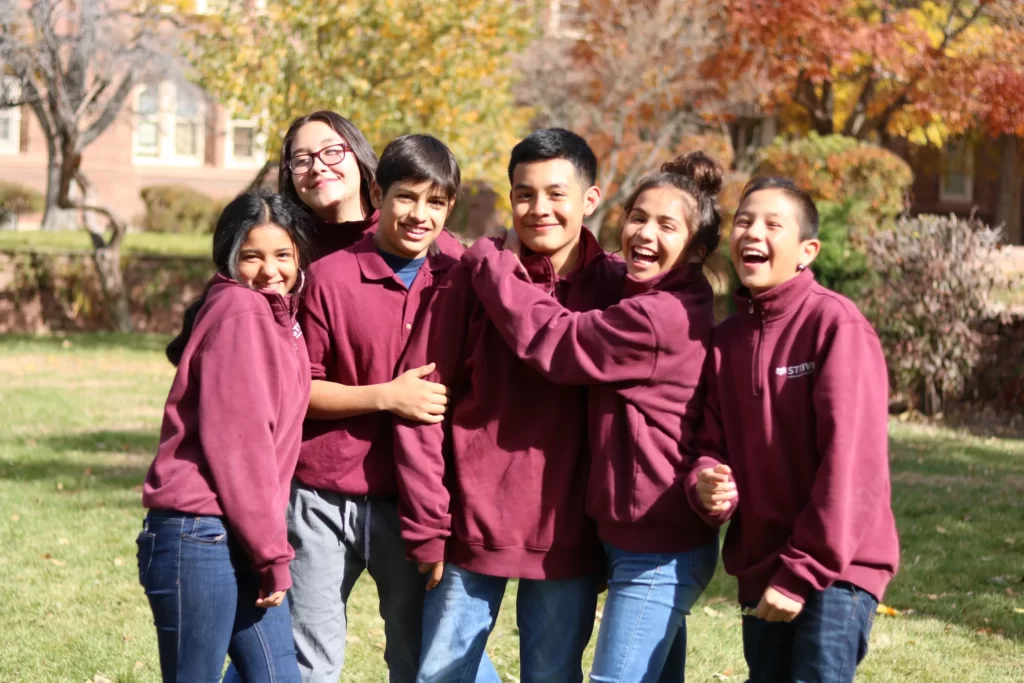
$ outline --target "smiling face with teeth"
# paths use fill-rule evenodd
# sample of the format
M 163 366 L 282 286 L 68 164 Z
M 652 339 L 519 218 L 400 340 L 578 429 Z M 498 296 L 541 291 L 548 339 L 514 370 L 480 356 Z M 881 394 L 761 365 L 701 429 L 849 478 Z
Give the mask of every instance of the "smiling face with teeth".
M 375 238 L 378 247 L 385 252 L 404 258 L 420 258 L 426 255 L 429 248 L 444 227 L 455 200 L 446 198 L 443 190 L 430 181 L 405 180 L 392 183 L 385 194 L 376 183 L 371 190 L 371 196 L 374 206 L 380 209 L 379 226 Z
M 289 233 L 283 228 L 272 223 L 266 223 L 255 227 L 249 232 L 239 250 L 237 267 L 238 279 L 253 289 L 287 295 L 292 289 L 298 277 L 298 250 Z
M 815 238 L 803 239 L 799 206 L 785 189 L 772 188 L 754 191 L 744 198 L 734 219 L 730 247 L 731 257 L 741 283 L 755 295 L 766 291 L 795 277 L 812 263 L 820 248 L 820 242 Z
M 629 274 L 640 280 L 650 279 L 684 262 L 685 255 L 691 232 L 690 221 L 695 200 L 682 190 L 669 186 L 660 186 L 643 191 L 637 198 L 624 221 L 619 241 Z
M 320 159 L 315 159 L 309 171 L 292 177 L 296 193 L 301 200 L 324 221 L 333 222 L 349 220 L 362 215 L 360 189 L 361 177 L 357 160 L 354 152 L 346 152 L 342 160 L 329 167 Z M 342 136 L 324 121 L 314 120 L 299 128 L 290 144 L 290 157 L 314 153 L 333 146 L 349 144 Z
M 556 158 L 517 164 L 513 172 L 510 196 L 513 212 L 513 226 L 521 242 L 533 252 L 548 255 L 557 273 L 564 274 L 575 266 L 580 236 L 584 220 L 593 213 L 600 200 L 600 190 L 595 186 L 587 187 L 573 163 L 567 159 Z

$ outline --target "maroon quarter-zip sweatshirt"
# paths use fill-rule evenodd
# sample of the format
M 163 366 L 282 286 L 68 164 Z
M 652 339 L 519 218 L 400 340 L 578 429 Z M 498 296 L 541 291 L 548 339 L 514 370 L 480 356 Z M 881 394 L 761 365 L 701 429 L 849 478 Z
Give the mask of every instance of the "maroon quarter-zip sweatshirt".
M 458 261 L 442 253 L 429 254 L 409 290 L 379 253 L 372 232 L 367 232 L 355 246 L 319 259 L 309 270 L 308 282 L 299 316 L 309 353 L 312 378 L 356 386 L 385 383 L 396 377 L 398 364 L 408 342 L 419 327 L 433 289 Z M 307 420 L 296 477 L 307 486 L 353 495 L 396 496 L 398 492 L 393 458 L 391 413 L 380 411 L 337 420 Z
M 884 358 L 877 334 L 852 302 L 816 283 L 810 271 L 753 298 L 742 288 L 736 296 L 738 312 L 716 328 L 708 368 L 705 419 L 697 442 L 698 458 L 686 482 L 691 504 L 707 521 L 719 523 L 732 516 L 723 550 L 725 569 L 738 578 L 740 602 L 756 602 L 769 586 L 802 603 L 810 591 L 822 591 L 839 580 L 855 584 L 880 600 L 899 563 L 899 544 L 890 499 L 887 423 L 888 383 Z M 738 491 L 738 504 L 725 515 L 709 515 L 703 510 L 695 489 L 698 471 L 721 463 L 731 466 Z
M 362 220 L 337 223 L 323 221 L 314 215 L 312 219 L 311 239 L 314 259 L 318 260 L 334 253 L 351 247 L 357 243 L 367 234 L 374 234 L 378 228 L 380 215 L 379 210 L 375 210 L 371 215 Z M 435 242 L 438 251 L 457 260 L 465 250 L 460 238 L 445 228 L 440 234 Z
M 602 311 L 573 312 L 528 283 L 515 255 L 499 249 L 492 240 L 482 240 L 468 251 L 462 262 L 473 270 L 473 287 L 489 318 L 518 357 L 552 381 L 562 384 L 589 385 L 589 441 L 591 465 L 586 512 L 597 521 L 599 537 L 612 545 L 636 553 L 681 553 L 714 541 L 718 531 L 701 520 L 689 506 L 683 484 L 690 467 L 681 447 L 691 445 L 702 414 L 702 398 L 698 389 L 713 325 L 713 292 L 699 266 L 685 265 L 645 281 L 625 277 L 621 302 Z
M 301 440 L 302 420 L 307 410 L 310 392 L 309 362 L 296 316 L 296 298 L 256 291 L 220 274 L 213 279 L 181 359 L 164 410 L 160 445 L 143 487 L 143 506 L 191 514 L 222 516 L 261 576 L 261 588 L 268 593 L 291 587 L 288 565 L 294 554 L 287 540 L 285 512 Z
M 590 460 L 586 441 L 586 388 L 555 384 L 517 357 L 488 318 L 472 289 L 470 268 L 460 262 L 437 289 L 429 311 L 429 319 L 411 343 L 403 369 L 436 361 L 437 369 L 430 379 L 446 384 L 450 390 L 449 417 L 445 425 L 419 425 L 396 418 L 396 461 L 399 475 L 402 530 L 411 557 L 421 562 L 447 561 L 481 574 L 532 579 L 559 579 L 591 575 L 603 571 L 603 557 L 594 525 L 584 512 Z M 533 254 L 522 259 L 533 286 L 574 312 L 605 307 L 619 299 L 625 265 L 604 253 L 596 239 L 584 229 L 576 269 L 564 278 L 556 276 L 549 257 Z

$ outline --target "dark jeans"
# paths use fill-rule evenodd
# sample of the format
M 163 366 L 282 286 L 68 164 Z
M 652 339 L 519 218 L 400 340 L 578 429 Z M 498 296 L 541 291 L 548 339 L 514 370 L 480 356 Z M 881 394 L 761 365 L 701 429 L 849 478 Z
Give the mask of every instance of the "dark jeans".
M 246 683 L 298 683 L 299 677 L 287 601 L 280 607 L 268 609 L 256 608 L 259 580 L 247 557 L 230 539 L 230 534 L 220 518 L 190 515 L 165 511 L 150 511 L 138 539 L 139 578 L 149 600 L 156 625 L 162 677 L 165 683 L 218 683 L 228 654 Z
M 743 616 L 743 634 L 744 652 L 750 671 L 749 683 L 849 683 L 853 681 L 856 669 L 867 653 L 869 636 L 877 606 L 876 598 L 850 583 L 839 582 L 825 590 L 809 594 L 802 611 L 792 623 L 769 622 L 749 616 Z M 744 607 L 757 607 L 754 602 Z

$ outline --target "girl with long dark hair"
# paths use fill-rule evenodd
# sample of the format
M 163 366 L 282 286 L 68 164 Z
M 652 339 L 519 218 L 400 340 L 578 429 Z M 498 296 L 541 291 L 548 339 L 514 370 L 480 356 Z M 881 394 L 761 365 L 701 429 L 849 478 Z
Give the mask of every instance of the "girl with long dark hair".
M 227 655 L 247 683 L 299 681 L 286 594 L 291 584 L 289 563 L 294 554 L 288 543 L 285 516 L 291 478 L 297 461 L 310 387 L 309 359 L 296 316 L 306 245 L 304 213 L 281 195 L 253 191 L 239 196 L 224 208 L 213 237 L 213 258 L 217 271 L 203 297 L 187 311 L 183 332 L 168 346 L 167 356 L 178 368 L 165 405 L 159 449 L 146 477 L 142 501 L 148 510 L 138 542 L 139 577 L 154 613 L 163 681 L 194 683 L 220 681 Z

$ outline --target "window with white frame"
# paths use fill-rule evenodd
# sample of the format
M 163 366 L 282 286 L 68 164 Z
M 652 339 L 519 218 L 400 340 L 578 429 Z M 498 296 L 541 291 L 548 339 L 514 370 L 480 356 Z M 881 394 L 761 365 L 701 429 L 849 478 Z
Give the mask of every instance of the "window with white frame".
M 579 26 L 580 14 L 580 0 L 550 0 L 549 7 L 550 18 L 549 23 L 549 31 L 556 36 L 571 39 L 579 39 L 583 34 Z
M 265 147 L 265 136 L 260 133 L 256 119 L 229 119 L 226 126 L 225 143 L 225 165 L 229 167 L 240 168 L 260 167 L 266 160 Z
M 948 140 L 943 152 L 942 173 L 940 179 L 940 199 L 944 201 L 973 201 L 974 146 L 967 138 L 959 137 Z
M 133 135 L 133 163 L 144 165 L 199 166 L 204 164 L 206 107 L 199 89 L 184 84 L 176 85 L 170 81 L 139 86 L 135 96 L 135 113 Z
M 0 108 L 0 154 L 16 154 L 20 152 L 21 130 L 21 106 Z M 20 95 L 20 88 L 14 80 L 7 79 L 0 87 L 9 101 L 17 100 Z
M 159 157 L 161 152 L 160 145 L 160 93 L 158 84 L 150 84 L 142 87 L 138 94 L 136 105 L 136 118 L 134 136 L 134 152 L 136 156 Z
M 176 157 L 194 157 L 198 155 L 200 148 L 200 137 L 203 133 L 200 114 L 201 110 L 199 99 L 196 92 L 190 89 L 178 88 L 176 92 L 176 103 L 174 137 L 174 152 Z

